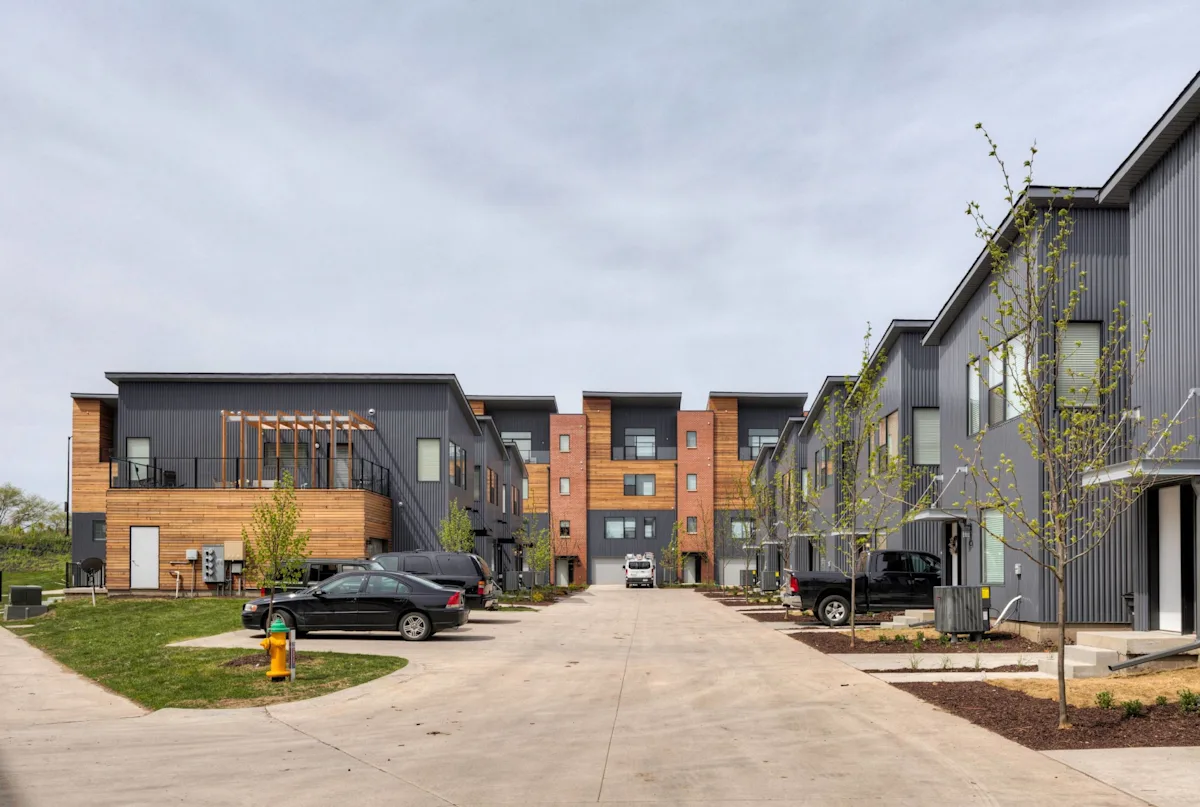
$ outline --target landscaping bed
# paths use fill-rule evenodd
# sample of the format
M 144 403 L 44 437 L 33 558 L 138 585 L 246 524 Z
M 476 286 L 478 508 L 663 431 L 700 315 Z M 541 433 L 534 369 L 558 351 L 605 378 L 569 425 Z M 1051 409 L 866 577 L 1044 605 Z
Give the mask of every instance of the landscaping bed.
M 1042 646 L 1017 635 L 1008 633 L 986 634 L 981 642 L 960 641 L 953 643 L 939 639 L 940 634 L 921 632 L 923 638 L 918 639 L 917 634 L 910 631 L 897 632 L 866 629 L 859 632 L 855 646 L 851 647 L 849 634 L 834 631 L 820 632 L 799 632 L 788 635 L 824 653 L 889 653 L 904 654 L 921 653 L 966 654 L 1006 652 L 1041 653 L 1051 651 L 1053 647 Z
M 900 669 L 893 668 L 885 669 L 862 669 L 858 671 L 871 674 L 888 673 L 898 673 L 939 674 L 945 672 L 1038 672 L 1037 664 L 1029 665 L 1012 664 L 994 667 L 981 667 L 977 670 L 972 666 L 955 666 L 932 668 L 922 667 L 915 669 L 908 667 Z
M 243 601 L 223 598 L 103 600 L 93 607 L 88 599 L 57 603 L 47 615 L 22 623 L 29 626 L 16 634 L 69 668 L 150 709 L 177 708 L 230 708 L 263 705 L 310 698 L 364 683 L 402 668 L 408 662 L 397 657 L 303 652 L 295 682 L 268 682 L 261 666 L 249 660 L 256 656 L 266 661 L 265 651 L 254 655 L 238 649 L 180 648 L 166 646 L 172 643 L 241 629 L 240 614 Z
M 575 592 L 567 588 L 548 587 L 546 588 L 536 588 L 531 592 L 526 590 L 515 596 L 510 594 L 501 594 L 499 601 L 500 606 L 511 605 L 541 606 L 548 605 L 570 596 Z
M 1032 749 L 1046 750 L 1200 745 L 1200 714 L 1183 712 L 1178 703 L 1143 705 L 1138 717 L 1126 717 L 1123 708 L 1071 708 L 1070 715 L 1073 729 L 1058 730 L 1058 707 L 1056 701 L 1036 697 L 988 682 L 938 683 L 917 682 L 892 685 L 947 711 Z
M 777 606 L 774 610 L 750 611 L 741 611 L 746 615 L 756 620 L 764 622 L 775 622 L 795 624 L 799 626 L 816 626 L 825 624 L 810 614 L 804 614 L 785 611 Z M 863 626 L 879 625 L 891 616 L 864 616 L 859 624 Z

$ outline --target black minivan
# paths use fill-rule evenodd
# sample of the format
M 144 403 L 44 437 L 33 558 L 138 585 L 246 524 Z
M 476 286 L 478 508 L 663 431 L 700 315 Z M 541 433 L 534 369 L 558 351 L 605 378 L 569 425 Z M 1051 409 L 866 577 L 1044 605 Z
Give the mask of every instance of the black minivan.
M 496 607 L 498 598 L 491 570 L 483 558 L 475 554 L 438 551 L 385 552 L 374 556 L 370 559 L 380 564 L 385 570 L 401 572 L 420 576 L 440 585 L 457 588 L 465 590 L 468 607 L 475 609 L 492 609 Z

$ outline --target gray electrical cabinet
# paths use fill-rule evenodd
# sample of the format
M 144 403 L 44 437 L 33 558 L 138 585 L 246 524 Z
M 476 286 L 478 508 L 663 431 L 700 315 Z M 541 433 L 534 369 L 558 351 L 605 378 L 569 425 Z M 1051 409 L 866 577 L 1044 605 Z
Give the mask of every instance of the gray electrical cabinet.
M 203 545 L 201 553 L 203 580 L 206 583 L 222 584 L 226 581 L 224 565 L 224 544 L 219 544 Z
M 934 590 L 935 629 L 939 632 L 955 637 L 961 634 L 968 634 L 977 639 L 990 628 L 990 606 L 989 587 L 977 586 L 937 586 Z
M 762 592 L 778 591 L 780 584 L 781 558 L 782 554 L 780 545 L 775 542 L 764 542 L 758 552 L 759 580 Z

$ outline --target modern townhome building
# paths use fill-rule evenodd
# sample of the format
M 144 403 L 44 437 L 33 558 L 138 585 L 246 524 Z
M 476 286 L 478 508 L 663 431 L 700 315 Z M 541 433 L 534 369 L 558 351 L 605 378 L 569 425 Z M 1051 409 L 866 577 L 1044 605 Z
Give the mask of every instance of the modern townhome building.
M 808 465 L 808 483 L 811 487 L 811 506 L 814 512 L 810 516 L 805 535 L 810 546 L 801 554 L 807 571 L 848 570 L 851 566 L 854 537 L 838 527 L 838 510 L 844 490 L 838 483 L 839 474 L 844 472 L 843 447 L 838 439 L 836 421 L 839 410 L 857 380 L 857 376 L 828 376 L 824 380 L 795 436 L 797 446 L 805 449 Z
M 967 585 L 989 585 L 992 602 L 1000 608 L 1020 594 L 1013 613 L 1019 622 L 1041 624 L 1056 621 L 1056 591 L 1052 577 L 1018 550 L 1000 542 L 1000 535 L 1015 543 L 1016 525 L 1007 523 L 999 509 L 973 513 L 964 508 L 970 477 L 959 469 L 973 462 L 993 469 L 1002 454 L 1010 459 L 1024 511 L 1031 517 L 1039 513 L 1045 485 L 1041 468 L 1018 433 L 1019 399 L 1011 393 L 1015 357 L 1003 360 L 997 351 L 978 368 L 977 357 L 990 355 L 980 335 L 997 316 L 997 302 L 991 288 L 992 258 L 986 250 L 980 253 L 923 337 L 924 346 L 937 349 L 941 477 L 931 508 L 920 516 L 924 522 L 940 523 L 947 552 L 948 579 Z M 1069 339 L 1082 345 L 1082 355 L 1095 355 L 1114 308 L 1129 298 L 1129 216 L 1127 206 L 1102 201 L 1096 188 L 1077 189 L 1071 204 L 1075 223 L 1066 258 L 1087 273 L 1087 289 L 1080 297 Z M 1132 589 L 1129 532 L 1123 529 L 1069 568 L 1067 618 L 1070 623 L 1101 624 L 1129 623 L 1123 595 Z M 1030 189 L 1031 200 L 1040 208 L 1062 204 L 1061 196 L 1047 187 Z M 999 238 L 1011 244 L 1016 234 L 1011 214 L 1001 226 Z M 981 433 L 980 454 L 976 457 L 976 439 Z
M 1200 561 L 1196 500 L 1200 473 L 1200 441 L 1196 441 L 1200 401 L 1200 322 L 1195 313 L 1200 306 L 1200 77 L 1198 73 L 1096 194 L 1097 205 L 1128 209 L 1129 279 L 1127 297 L 1132 320 L 1152 314 L 1153 333 L 1143 371 L 1133 377 L 1131 404 L 1147 420 L 1163 416 L 1176 421 L 1171 437 L 1181 443 L 1190 436 L 1194 441 L 1169 464 L 1155 463 L 1153 453 L 1140 470 L 1157 474 L 1157 483 L 1133 514 L 1131 535 L 1118 568 L 1109 570 L 1103 617 L 1122 614 L 1109 603 L 1113 592 L 1130 591 L 1134 594 L 1133 628 L 1194 634 L 1200 624 L 1200 599 L 1197 595 Z M 1116 463 L 1095 476 L 1101 486 L 1134 472 L 1128 463 Z
M 210 569 L 199 550 L 238 540 L 255 504 L 265 499 L 285 473 L 292 475 L 302 515 L 300 528 L 312 530 L 309 552 L 315 556 L 358 557 L 388 550 L 437 547 L 437 527 L 453 501 L 472 510 L 481 552 L 494 557 L 495 544 L 508 542 L 526 471 L 518 452 L 508 450 L 492 422 L 475 417 L 454 375 L 324 374 L 107 373 L 117 393 L 73 395 L 71 520 L 74 534 L 73 558 L 78 562 L 93 557 L 106 561 L 109 590 L 207 589 L 217 587 L 220 568 Z

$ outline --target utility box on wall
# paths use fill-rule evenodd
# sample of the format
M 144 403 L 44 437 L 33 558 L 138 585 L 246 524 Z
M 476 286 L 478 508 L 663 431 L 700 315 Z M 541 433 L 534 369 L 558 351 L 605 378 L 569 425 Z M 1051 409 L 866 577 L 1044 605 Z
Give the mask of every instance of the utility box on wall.
M 201 554 L 203 577 L 204 582 L 220 584 L 225 582 L 225 574 L 224 563 L 225 557 L 223 544 L 203 545 Z

